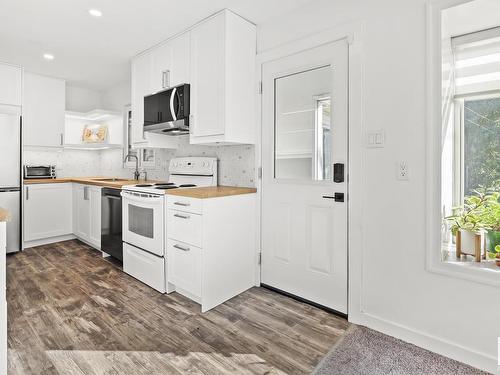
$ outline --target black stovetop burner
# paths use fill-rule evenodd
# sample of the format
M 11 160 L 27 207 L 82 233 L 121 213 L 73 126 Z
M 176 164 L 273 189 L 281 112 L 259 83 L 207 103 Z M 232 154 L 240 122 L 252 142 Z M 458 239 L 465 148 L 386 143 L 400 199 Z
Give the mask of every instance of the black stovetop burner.
M 174 183 L 170 182 L 160 182 L 153 184 L 156 186 L 168 186 L 175 185 Z
M 154 185 L 148 184 L 138 184 L 134 186 L 138 187 L 151 187 Z
M 154 189 L 160 189 L 164 190 L 173 189 L 179 188 L 177 186 L 173 185 L 159 185 L 154 187 L 156 188 Z
M 180 187 L 179 188 L 194 187 L 198 186 L 194 184 L 182 184 L 178 186 Z

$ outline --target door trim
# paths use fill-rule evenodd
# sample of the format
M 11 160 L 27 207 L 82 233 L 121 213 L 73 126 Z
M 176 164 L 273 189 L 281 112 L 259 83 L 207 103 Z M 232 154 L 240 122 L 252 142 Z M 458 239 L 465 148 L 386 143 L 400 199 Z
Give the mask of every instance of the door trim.
M 347 191 L 348 200 L 347 215 L 348 280 L 347 286 L 348 300 L 348 321 L 361 324 L 363 311 L 363 282 L 362 278 L 363 260 L 363 231 L 361 226 L 362 220 L 362 194 L 364 183 L 363 175 L 364 157 L 364 104 L 363 87 L 364 83 L 363 62 L 363 22 L 355 22 L 295 40 L 258 54 L 256 60 L 256 74 L 257 78 L 255 90 L 257 98 L 257 114 L 255 154 L 255 180 L 258 191 L 257 200 L 257 241 L 259 245 L 256 252 L 255 286 L 261 286 L 259 257 L 262 247 L 261 225 L 262 205 L 262 127 L 263 123 L 261 83 L 263 78 L 263 64 L 341 40 L 346 39 L 348 43 L 348 72 L 349 76 L 348 91 L 348 167 L 347 174 L 348 178 Z

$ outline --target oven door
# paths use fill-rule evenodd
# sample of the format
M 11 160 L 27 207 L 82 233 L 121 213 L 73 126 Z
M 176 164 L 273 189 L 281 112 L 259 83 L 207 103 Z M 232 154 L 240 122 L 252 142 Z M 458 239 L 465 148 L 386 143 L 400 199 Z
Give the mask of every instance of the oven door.
M 164 196 L 142 193 L 126 191 L 121 191 L 122 198 L 123 216 L 123 241 L 137 247 L 159 256 L 164 256 L 164 249 L 165 245 L 164 236 Z

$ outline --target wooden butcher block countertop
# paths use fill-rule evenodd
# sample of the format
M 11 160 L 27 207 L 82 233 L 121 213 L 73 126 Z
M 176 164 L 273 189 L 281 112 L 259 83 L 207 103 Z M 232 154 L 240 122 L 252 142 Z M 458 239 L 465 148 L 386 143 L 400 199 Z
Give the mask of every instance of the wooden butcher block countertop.
M 114 179 L 111 177 L 79 177 L 75 178 L 70 177 L 66 178 L 46 179 L 24 179 L 24 185 L 37 184 L 66 183 L 70 183 L 71 182 L 98 186 L 116 188 L 120 188 L 125 185 L 131 185 L 141 183 L 153 183 L 158 181 L 149 180 L 147 181 L 142 180 L 136 181 L 137 180 L 118 179 Z
M 224 186 L 215 186 L 213 187 L 205 187 L 167 190 L 166 193 L 167 195 L 171 195 L 188 197 L 202 199 L 230 196 L 234 195 L 249 194 L 257 193 L 257 189 L 253 188 L 238 187 Z
M 1 207 L 0 208 L 0 222 L 10 221 L 10 212 L 7 210 Z

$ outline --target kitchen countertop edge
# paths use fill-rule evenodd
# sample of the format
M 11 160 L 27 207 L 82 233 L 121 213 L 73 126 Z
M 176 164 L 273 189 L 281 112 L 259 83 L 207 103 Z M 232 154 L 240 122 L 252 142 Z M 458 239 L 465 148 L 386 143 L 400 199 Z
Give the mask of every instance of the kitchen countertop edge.
M 97 181 L 97 179 L 103 178 L 109 178 L 107 177 L 97 177 L 77 178 L 73 178 L 67 177 L 69 178 L 43 179 L 24 179 L 23 181 L 25 185 L 47 184 L 68 183 L 79 183 L 89 185 L 93 185 L 102 187 L 121 188 L 122 186 L 129 185 L 146 182 L 147 181 L 142 180 L 136 181 L 137 180 L 114 181 Z M 157 181 L 148 180 L 147 182 L 156 182 Z
M 256 188 L 243 187 L 223 186 L 215 186 L 211 187 L 204 187 L 180 189 L 176 189 L 170 190 L 166 192 L 167 195 L 180 196 L 201 199 L 206 199 L 222 197 L 238 195 L 249 194 L 253 194 L 257 192 Z

